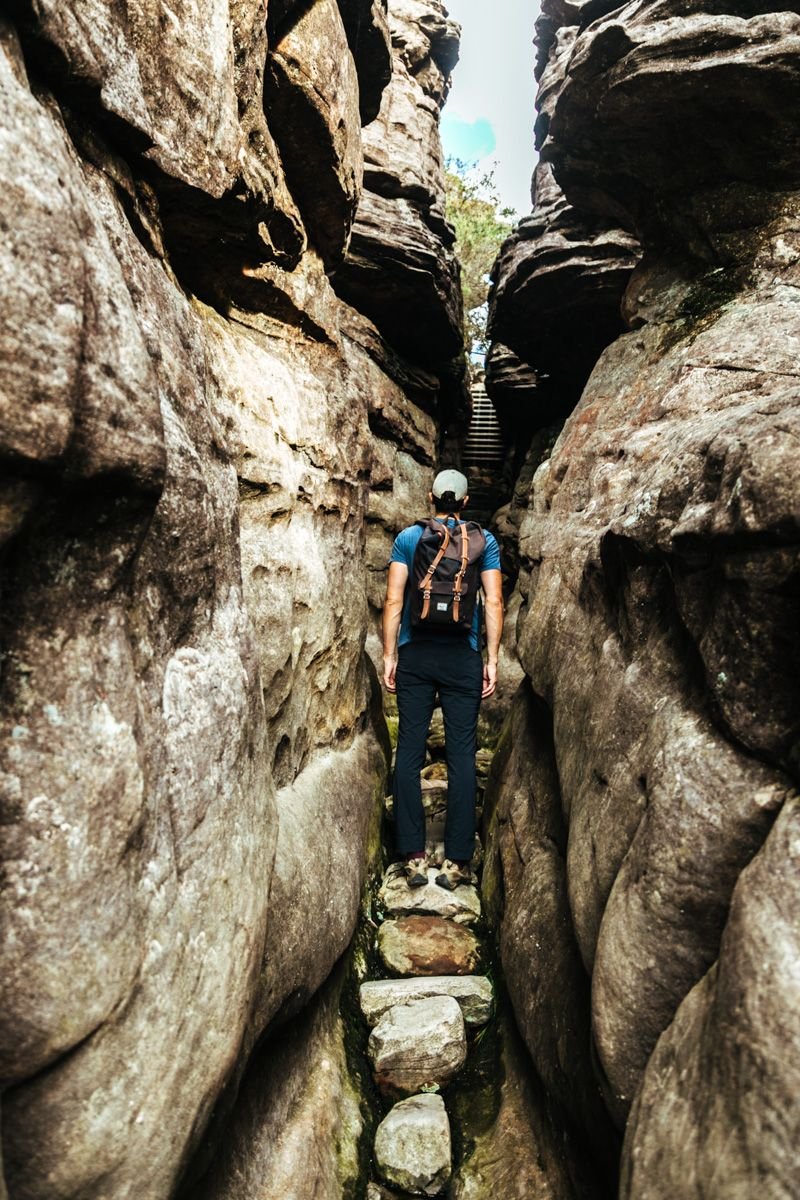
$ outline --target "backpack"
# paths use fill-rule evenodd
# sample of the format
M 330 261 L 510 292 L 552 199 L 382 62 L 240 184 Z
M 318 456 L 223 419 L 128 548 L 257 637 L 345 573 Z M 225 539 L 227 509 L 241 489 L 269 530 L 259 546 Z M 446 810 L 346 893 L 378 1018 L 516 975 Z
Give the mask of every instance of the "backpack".
M 487 542 L 482 528 L 477 523 L 460 521 L 454 529 L 449 529 L 446 523 L 432 519 L 417 521 L 423 529 L 415 551 L 410 582 L 411 591 L 410 614 L 412 626 L 419 630 L 428 629 L 438 632 L 467 633 L 471 631 L 480 582 L 478 564 Z

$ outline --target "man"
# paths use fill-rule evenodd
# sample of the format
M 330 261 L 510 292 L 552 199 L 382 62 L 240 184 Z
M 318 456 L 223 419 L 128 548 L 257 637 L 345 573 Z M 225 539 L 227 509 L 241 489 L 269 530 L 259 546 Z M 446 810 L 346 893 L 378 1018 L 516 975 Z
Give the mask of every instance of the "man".
M 397 851 L 404 860 L 405 879 L 412 888 L 427 883 L 428 864 L 425 852 L 425 817 L 421 797 L 420 774 L 424 764 L 426 742 L 437 693 L 443 712 L 448 773 L 448 802 L 445 835 L 445 861 L 435 882 L 449 890 L 472 880 L 471 861 L 474 851 L 475 828 L 477 720 L 481 699 L 492 695 L 496 688 L 499 647 L 503 624 L 502 576 L 499 549 L 495 537 L 484 529 L 485 546 L 478 560 L 478 574 L 485 598 L 487 657 L 484 665 L 480 651 L 481 607 L 477 603 L 470 628 L 465 631 L 412 627 L 411 610 L 414 558 L 424 528 L 418 524 L 405 528 L 395 540 L 391 554 L 383 619 L 384 681 L 387 691 L 398 694 L 399 728 L 394 779 L 394 807 Z M 446 525 L 456 539 L 460 536 L 459 515 L 468 503 L 468 480 L 458 471 L 444 470 L 435 477 L 429 497 L 434 507 L 435 521 Z

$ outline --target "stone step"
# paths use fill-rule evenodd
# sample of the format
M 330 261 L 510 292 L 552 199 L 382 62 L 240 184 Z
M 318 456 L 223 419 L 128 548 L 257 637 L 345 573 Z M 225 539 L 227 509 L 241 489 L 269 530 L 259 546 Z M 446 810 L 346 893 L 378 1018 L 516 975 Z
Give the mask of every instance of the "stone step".
M 494 754 L 493 750 L 482 748 L 477 751 L 476 758 L 476 773 L 479 785 L 485 784 L 487 778 Z
M 421 1093 L 399 1102 L 393 1107 L 378 1127 L 374 1145 L 376 1166 L 379 1174 L 389 1185 L 417 1195 L 433 1197 L 441 1194 L 451 1174 L 451 1141 L 449 1120 L 441 1096 Z M 387 1196 L 383 1189 L 374 1186 L 369 1196 Z
M 424 767 L 421 773 L 421 779 L 437 780 L 446 786 L 448 778 L 448 771 L 446 763 L 440 760 L 431 763 Z
M 377 939 L 378 951 L 387 970 L 404 977 L 467 976 L 474 974 L 480 959 L 478 939 L 470 929 L 451 920 L 431 915 L 409 915 L 386 921 L 379 927 Z
M 429 780 L 421 777 L 421 795 L 426 818 L 445 811 L 447 804 L 447 782 L 435 779 Z M 384 800 L 384 807 L 386 816 L 393 821 L 394 809 L 394 799 L 392 795 L 387 795 Z
M 491 1014 L 493 992 L 491 982 L 486 976 L 440 976 L 369 981 L 361 985 L 359 995 L 361 1009 L 370 1026 L 374 1026 L 389 1008 L 432 996 L 448 995 L 455 999 L 460 1005 L 465 1024 L 471 1027 L 480 1027 L 488 1021 Z
M 395 915 L 418 913 L 434 915 L 449 918 L 463 924 L 473 924 L 481 915 L 481 902 L 475 885 L 462 884 L 451 892 L 435 883 L 437 871 L 432 867 L 428 872 L 428 884 L 417 888 L 409 888 L 404 876 L 402 863 L 395 863 L 387 870 L 379 892 L 379 898 L 386 911 Z
M 419 1200 L 420 1193 L 415 1194 L 404 1191 L 398 1191 L 370 1181 L 367 1188 L 366 1200 Z
M 464 1064 L 467 1053 L 465 1025 L 460 1006 L 452 996 L 438 995 L 395 1006 L 385 1012 L 370 1034 L 367 1050 L 380 1091 L 392 1096 L 412 1094 L 431 1087 L 441 1087 L 454 1077 Z

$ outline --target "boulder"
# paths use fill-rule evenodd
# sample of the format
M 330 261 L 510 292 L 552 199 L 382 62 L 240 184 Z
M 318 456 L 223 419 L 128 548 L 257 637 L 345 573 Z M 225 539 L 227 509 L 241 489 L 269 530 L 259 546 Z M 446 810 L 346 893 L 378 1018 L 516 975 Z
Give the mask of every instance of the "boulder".
M 424 767 L 421 773 L 422 778 L 427 780 L 436 781 L 446 784 L 447 778 L 447 766 L 445 762 L 441 761 L 437 761 L 431 763 Z
M 523 218 L 502 247 L 494 269 L 494 282 L 490 296 L 489 332 L 494 344 L 487 362 L 487 390 L 497 406 L 504 427 L 532 430 L 564 417 L 576 403 L 585 382 L 603 349 L 625 330 L 620 310 L 621 298 L 640 254 L 637 240 L 629 233 L 574 209 L 567 202 L 547 162 L 538 163 L 534 177 L 532 215 Z
M 428 778 L 423 775 L 421 782 L 421 797 L 427 818 L 432 818 L 440 815 L 447 807 L 447 788 L 446 777 L 442 779 Z M 385 814 L 392 821 L 394 814 L 394 797 L 390 795 L 385 798 Z
M 799 1123 L 796 1099 L 800 1085 L 800 1014 L 796 1000 L 800 989 L 800 871 L 800 804 L 796 796 L 786 803 L 760 852 L 741 875 L 733 895 L 729 919 L 721 942 L 719 959 L 682 1002 L 671 1025 L 660 1038 L 646 1068 L 626 1132 L 620 1195 L 627 1200 L 641 1195 L 644 1187 L 654 1199 L 706 1191 L 741 1200 L 754 1194 L 754 1180 L 765 1180 L 769 1195 L 791 1195 L 796 1187 Z
M 265 118 L 263 95 L 266 30 L 262 0 L 248 0 L 238 5 L 234 21 L 227 0 L 205 0 L 200 4 L 179 2 L 157 20 L 146 6 L 128 12 L 110 8 L 100 0 L 92 0 L 77 10 L 47 0 L 37 7 L 35 35 L 50 42 L 58 53 L 50 62 L 52 82 L 62 90 L 83 89 L 93 95 L 135 151 L 141 152 L 164 173 L 165 181 L 180 184 L 185 232 L 188 210 L 209 214 L 208 200 L 227 200 L 214 210 L 227 238 L 255 240 L 262 255 L 270 253 L 296 262 L 304 246 L 302 224 L 284 178 L 280 158 Z M 56 74 L 51 70 L 60 57 L 62 66 Z
M 411 1097 L 396 1104 L 379 1125 L 375 1141 L 375 1161 L 379 1172 L 386 1181 L 415 1195 L 434 1196 L 441 1194 L 451 1173 L 451 1147 L 450 1126 L 444 1103 L 440 1096 L 424 1094 Z
M 363 1130 L 358 1081 L 350 1074 L 345 1047 L 345 1029 L 339 1010 L 344 971 L 339 969 L 299 1016 L 264 1041 L 252 1057 L 241 1087 L 238 1102 L 224 1139 L 207 1175 L 183 1191 L 197 1200 L 240 1200 L 244 1196 L 282 1197 L 286 1200 L 305 1200 L 313 1194 L 323 1200 L 334 1200 L 358 1184 L 360 1173 L 359 1145 Z
M 788 1050 L 775 1070 L 765 1066 L 770 1035 L 791 1046 L 786 998 L 795 985 L 797 949 L 783 933 L 791 892 L 769 902 L 765 862 L 779 888 L 794 854 L 782 831 L 797 775 L 798 651 L 792 599 L 798 588 L 798 477 L 796 363 L 799 321 L 798 165 L 791 122 L 799 84 L 792 62 L 800 31 L 797 13 L 688 11 L 673 2 L 581 7 L 548 1 L 541 38 L 548 55 L 540 103 L 538 192 L 531 233 L 551 196 L 550 225 L 531 239 L 531 308 L 525 316 L 523 265 L 513 244 L 496 274 L 503 343 L 518 349 L 509 329 L 542 329 L 556 312 L 533 260 L 562 221 L 574 220 L 579 260 L 593 221 L 608 246 L 609 229 L 635 236 L 643 254 L 626 283 L 620 313 L 627 329 L 572 381 L 580 397 L 553 446 L 543 447 L 519 530 L 519 657 L 531 686 L 515 705 L 508 746 L 498 758 L 489 790 L 494 817 L 484 878 L 488 905 L 502 920 L 502 956 L 519 1023 L 541 1077 L 603 1151 L 598 1095 L 625 1139 L 623 1195 L 784 1192 L 792 1121 L 784 1116 L 798 1056 Z M 569 310 L 593 289 L 588 261 L 553 298 Z M 572 371 L 580 350 L 571 338 L 553 349 L 552 376 Z M 773 913 L 770 930 L 748 901 L 750 878 Z
M 583 1131 L 607 1177 L 614 1175 L 620 1140 L 608 1116 L 592 1062 L 592 1049 L 584 1033 L 590 1025 L 590 978 L 583 965 L 572 926 L 566 865 L 567 827 L 563 817 L 550 710 L 533 695 L 527 680 L 515 696 L 495 757 L 487 793 L 487 860 L 484 867 L 483 894 L 489 917 L 499 923 L 499 947 L 505 982 L 520 1032 L 536 1072 L 552 1098 Z
M 334 282 L 341 297 L 367 315 L 387 339 L 403 355 L 432 369 L 459 354 L 463 347 L 460 292 L 455 286 L 459 268 L 452 246 L 454 235 L 440 220 L 431 225 L 416 203 L 402 197 L 393 199 L 365 189 L 357 211 L 344 264 L 336 272 Z M 422 320 L 411 319 L 416 312 Z
M 320 986 L 353 934 L 367 864 L 376 851 L 386 758 L 379 741 L 373 672 L 362 651 L 369 620 L 364 555 L 373 464 L 382 495 L 381 530 L 395 522 L 434 461 L 440 376 L 390 349 L 367 317 L 340 301 L 306 236 L 264 118 L 265 4 L 116 8 L 89 3 L 72 13 L 54 4 L 13 6 L 19 24 L 0 20 L 0 205 L 5 233 L 0 245 L 3 605 L 0 717 L 5 939 L 2 946 L 3 1190 L 35 1200 L 61 1195 L 163 1197 L 194 1187 L 235 1122 L 240 1089 L 253 1048 L 282 1021 L 300 1060 L 305 1031 L 291 1019 Z M 358 133 L 358 93 L 342 30 L 328 7 L 269 4 L 282 42 L 294 17 L 322 21 L 320 37 L 337 54 L 344 124 Z M 320 97 L 318 163 L 329 187 L 336 150 Z M 326 46 L 309 38 L 295 64 L 326 62 Z M 267 1062 L 260 1082 L 262 1116 L 275 1081 Z M 317 1100 L 337 1108 L 336 1081 Z M 253 1172 L 266 1151 L 254 1136 Z M 252 1090 L 242 1092 L 243 1128 Z
M 552 165 L 569 201 L 582 209 L 616 217 L 643 230 L 666 226 L 684 245 L 688 237 L 699 236 L 709 207 L 713 220 L 722 214 L 713 202 L 695 206 L 684 199 L 710 189 L 744 188 L 779 190 L 800 186 L 800 167 L 793 149 L 796 132 L 792 115 L 800 97 L 800 82 L 792 66 L 800 29 L 800 15 L 789 11 L 767 12 L 757 7 L 740 13 L 694 10 L 675 21 L 676 5 L 650 0 L 647 4 L 628 3 L 591 22 L 573 42 L 541 156 Z
M 372 319 L 385 339 L 405 357 L 440 371 L 462 352 L 463 342 L 460 289 L 457 285 L 458 266 L 452 247 L 454 233 L 444 219 L 444 172 L 438 122 L 457 55 L 459 30 L 437 0 L 391 0 L 387 11 L 393 46 L 394 67 L 391 82 L 384 92 L 378 117 L 364 132 L 365 188 L 357 211 L 348 253 L 333 277 L 338 294 Z M 461 411 L 468 407 L 462 378 L 454 387 L 449 407 Z M 420 319 L 409 320 L 410 310 Z
M 337 262 L 344 254 L 361 189 L 363 171 L 356 71 L 336 0 L 316 0 L 290 25 L 270 53 L 266 98 L 291 190 L 298 201 L 313 244 L 328 266 Z
M 467 1050 L 464 1019 L 458 1001 L 449 995 L 433 995 L 394 1006 L 386 1011 L 374 1027 L 369 1037 L 368 1052 L 379 1088 L 386 1094 L 410 1094 L 424 1088 L 444 1086 L 460 1070 L 466 1059 Z
M 493 991 L 490 980 L 482 976 L 458 977 L 441 976 L 437 977 L 367 981 L 360 986 L 359 997 L 362 1012 L 370 1025 L 375 1025 L 389 1008 L 415 1000 L 432 996 L 445 995 L 453 997 L 460 1005 L 465 1024 L 471 1027 L 480 1027 L 488 1021 L 492 1011 Z
M 5 547 L 4 587 L 15 614 L 4 626 L 5 669 L 0 694 L 3 795 L 14 816 L 4 826 L 5 895 L 1 1048 L 7 1092 L 3 1128 L 6 1179 L 11 1191 L 30 1196 L 134 1190 L 143 1198 L 167 1195 L 238 1053 L 253 1001 L 253 967 L 260 958 L 277 833 L 269 748 L 255 644 L 242 592 L 235 468 L 220 442 L 221 394 L 209 375 L 202 321 L 161 261 L 142 246 L 109 173 L 80 159 L 53 101 L 29 91 L 10 38 L 0 53 L 3 155 L 11 182 L 0 193 L 19 205 L 9 226 L 24 236 L 2 242 L 4 371 L 13 371 L 13 394 L 48 397 L 19 411 L 30 423 L 6 458 L 7 478 L 27 480 L 39 454 L 37 424 L 47 406 L 46 477 L 39 470 L 26 519 Z M 26 323 L 23 354 L 14 351 L 20 316 Z
M 479 959 L 479 945 L 476 936 L 461 924 L 440 917 L 416 915 L 385 921 L 378 931 L 378 949 L 386 968 L 402 976 L 469 975 L 475 970 Z
M 451 892 L 435 883 L 437 868 L 430 868 L 428 872 L 428 883 L 422 887 L 410 888 L 405 879 L 402 863 L 395 863 L 387 871 L 379 893 L 379 902 L 388 913 L 395 915 L 418 913 L 430 914 L 448 918 L 460 924 L 472 924 L 479 918 L 481 910 L 480 898 L 475 887 L 470 884 L 460 884 Z
M 338 0 L 351 52 L 357 68 L 359 91 L 359 107 L 362 125 L 369 125 L 377 116 L 380 109 L 383 93 L 393 76 L 393 67 L 390 36 L 387 15 L 387 0 Z
M 459 1129 L 461 1152 L 446 1194 L 453 1200 L 482 1200 L 494 1196 L 509 1200 L 594 1200 L 613 1193 L 613 1175 L 604 1182 L 586 1151 L 580 1134 L 546 1098 L 543 1088 L 533 1072 L 510 1013 L 502 1004 L 497 1014 L 496 1053 L 491 1076 L 478 1085 L 458 1090 L 448 1101 L 453 1129 Z

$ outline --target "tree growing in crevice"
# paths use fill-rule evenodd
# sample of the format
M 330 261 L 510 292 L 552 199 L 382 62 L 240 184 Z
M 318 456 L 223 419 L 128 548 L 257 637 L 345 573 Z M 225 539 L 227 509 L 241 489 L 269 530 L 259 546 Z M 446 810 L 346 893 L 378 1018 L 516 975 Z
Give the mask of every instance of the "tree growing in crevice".
M 472 365 L 483 365 L 483 358 L 488 348 L 487 331 L 488 305 L 487 301 L 491 270 L 501 245 L 511 231 L 516 214 L 512 208 L 503 206 L 495 182 L 493 169 L 481 174 L 473 167 L 458 159 L 448 158 L 446 166 L 446 215 L 456 232 L 456 250 L 461 266 L 464 303 L 464 329 L 465 343 Z

